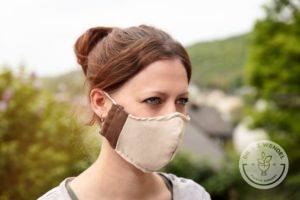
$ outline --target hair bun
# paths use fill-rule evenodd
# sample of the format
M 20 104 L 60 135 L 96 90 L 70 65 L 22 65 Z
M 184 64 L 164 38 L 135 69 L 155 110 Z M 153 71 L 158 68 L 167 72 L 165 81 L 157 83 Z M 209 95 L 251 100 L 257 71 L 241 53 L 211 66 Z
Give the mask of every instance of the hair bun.
M 86 76 L 88 65 L 87 67 L 88 55 L 97 43 L 99 41 L 109 34 L 111 31 L 112 33 L 113 28 L 109 27 L 94 27 L 89 29 L 78 38 L 75 43 L 74 48 L 75 53 L 77 58 L 77 62 L 81 65 L 84 73 Z

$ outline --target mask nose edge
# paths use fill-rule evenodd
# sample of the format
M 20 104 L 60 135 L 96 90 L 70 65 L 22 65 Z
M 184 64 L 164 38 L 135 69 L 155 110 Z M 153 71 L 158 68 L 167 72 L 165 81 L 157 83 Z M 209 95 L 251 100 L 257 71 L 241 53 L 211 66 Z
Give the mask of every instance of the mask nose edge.
M 185 115 L 179 112 L 175 112 L 178 113 L 179 113 L 179 115 L 183 120 L 187 122 L 188 120 L 189 122 L 191 118 L 190 118 L 189 114 L 187 114 Z

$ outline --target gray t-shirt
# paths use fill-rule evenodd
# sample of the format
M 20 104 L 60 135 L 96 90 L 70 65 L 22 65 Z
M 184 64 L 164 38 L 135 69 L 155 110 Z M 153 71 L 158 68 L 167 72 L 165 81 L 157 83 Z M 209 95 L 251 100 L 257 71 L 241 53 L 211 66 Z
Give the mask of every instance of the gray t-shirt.
M 194 181 L 190 179 L 185 178 L 176 176 L 175 174 L 162 172 L 156 172 L 165 177 L 169 180 L 172 186 L 172 192 L 173 200 L 211 200 L 210 196 L 203 187 Z M 70 190 L 66 187 L 66 183 L 75 177 L 68 177 L 63 180 L 59 185 L 53 188 L 46 193 L 37 199 L 40 200 L 73 200 L 77 197 L 73 198 L 75 194 L 70 193 Z

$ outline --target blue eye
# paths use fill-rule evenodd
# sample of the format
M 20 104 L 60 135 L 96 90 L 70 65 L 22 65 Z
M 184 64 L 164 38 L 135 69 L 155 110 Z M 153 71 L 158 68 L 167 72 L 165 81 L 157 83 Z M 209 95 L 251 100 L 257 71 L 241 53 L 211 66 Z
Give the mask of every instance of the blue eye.
M 151 97 L 143 101 L 150 104 L 156 105 L 161 103 L 161 99 L 158 97 Z
M 179 99 L 180 103 L 180 104 L 185 105 L 187 102 L 188 104 L 188 98 L 181 98 Z

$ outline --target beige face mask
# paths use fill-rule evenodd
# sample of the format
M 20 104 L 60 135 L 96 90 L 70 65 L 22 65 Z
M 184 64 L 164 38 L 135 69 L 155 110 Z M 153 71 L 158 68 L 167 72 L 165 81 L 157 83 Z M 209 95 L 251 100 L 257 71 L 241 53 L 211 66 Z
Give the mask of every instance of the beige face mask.
M 152 172 L 160 169 L 169 163 L 177 152 L 182 143 L 183 139 L 186 122 L 190 120 L 190 117 L 178 112 L 171 113 L 163 116 L 145 118 L 137 117 L 127 113 L 124 109 L 124 107 L 118 104 L 105 92 L 104 93 L 113 103 L 109 111 L 105 120 L 100 134 L 104 136 L 117 153 L 128 162 L 144 172 Z

